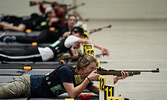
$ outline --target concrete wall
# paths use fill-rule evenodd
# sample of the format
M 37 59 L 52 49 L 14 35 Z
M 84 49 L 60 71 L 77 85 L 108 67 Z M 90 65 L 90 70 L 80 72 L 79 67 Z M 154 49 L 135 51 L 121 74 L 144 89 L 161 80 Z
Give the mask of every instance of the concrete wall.
M 60 3 L 73 4 L 74 1 L 76 1 L 76 4 L 80 4 L 80 3 L 84 2 L 87 4 L 84 6 L 82 6 L 77 9 L 77 10 L 84 18 L 95 19 L 166 19 L 167 17 L 167 8 L 166 3 L 167 5 L 167 0 L 54 0 L 57 1 Z M 0 0 L 0 13 L 6 14 L 23 16 L 25 15 L 29 15 L 33 12 L 39 12 L 37 6 L 33 7 L 29 7 L 29 1 L 31 0 Z M 46 0 L 49 1 L 55 1 L 53 0 Z M 35 0 L 38 1 L 40 0 Z

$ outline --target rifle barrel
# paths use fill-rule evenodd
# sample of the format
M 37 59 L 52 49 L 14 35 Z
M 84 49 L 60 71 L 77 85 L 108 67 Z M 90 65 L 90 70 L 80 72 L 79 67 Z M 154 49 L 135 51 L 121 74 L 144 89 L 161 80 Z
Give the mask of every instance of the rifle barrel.
M 100 31 L 105 28 L 110 28 L 112 26 L 110 25 L 107 26 L 95 29 L 93 29 L 93 30 L 88 33 L 91 34 L 95 32 Z
M 109 28 L 112 26 L 110 25 L 102 27 L 99 29 Z
M 158 73 L 159 72 L 159 68 L 156 68 L 156 70 L 125 70 L 123 71 L 128 71 L 126 72 L 130 71 L 137 72 L 135 71 L 145 72 L 149 72 Z
M 95 72 L 101 75 L 108 75 L 121 76 L 122 74 L 121 73 L 122 71 L 127 72 L 128 72 L 129 76 L 136 75 L 138 75 L 142 72 L 149 72 L 158 73 L 159 72 L 159 68 L 156 68 L 156 70 L 107 70 L 100 67 L 98 69 L 97 67 L 97 72 Z M 89 75 L 90 74 L 83 74 L 81 75 L 80 75 L 82 79 Z
M 136 75 L 141 73 L 142 72 L 147 72 L 158 73 L 159 72 L 159 68 L 156 68 L 156 70 L 107 70 L 100 67 L 98 68 L 97 69 L 97 73 L 101 74 L 102 75 L 120 75 L 121 73 L 120 72 L 122 71 L 127 72 L 131 74 Z M 131 72 L 132 73 L 130 73 L 130 72 Z
M 85 3 L 81 3 L 80 6 L 86 5 L 85 4 Z

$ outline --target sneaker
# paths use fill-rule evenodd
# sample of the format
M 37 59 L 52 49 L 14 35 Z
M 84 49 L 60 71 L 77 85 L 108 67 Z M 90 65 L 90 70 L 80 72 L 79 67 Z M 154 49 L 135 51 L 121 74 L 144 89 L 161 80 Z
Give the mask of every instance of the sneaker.
M 6 43 L 10 42 L 14 42 L 16 38 L 15 36 L 5 36 L 3 40 L 3 42 L 8 42 Z
M 1 35 L 0 33 L 0 41 L 3 42 L 3 40 L 6 35 L 6 33 L 2 33 Z

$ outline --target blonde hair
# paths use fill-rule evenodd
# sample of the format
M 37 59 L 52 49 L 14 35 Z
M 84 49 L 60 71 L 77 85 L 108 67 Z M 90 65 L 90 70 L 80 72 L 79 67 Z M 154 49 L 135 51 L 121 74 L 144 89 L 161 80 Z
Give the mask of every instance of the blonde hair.
M 79 70 L 83 67 L 86 67 L 92 62 L 98 63 L 97 62 L 96 58 L 92 55 L 90 54 L 86 54 L 78 53 L 79 58 L 77 64 L 76 70 L 78 71 Z

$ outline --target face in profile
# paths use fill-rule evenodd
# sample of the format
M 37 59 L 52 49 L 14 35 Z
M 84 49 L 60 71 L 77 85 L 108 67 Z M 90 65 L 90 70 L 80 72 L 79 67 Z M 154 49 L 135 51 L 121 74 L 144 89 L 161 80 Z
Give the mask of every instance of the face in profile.
M 87 66 L 82 68 L 84 69 L 83 72 L 84 73 L 90 73 L 95 70 L 97 66 L 96 67 L 96 62 L 92 62 Z

